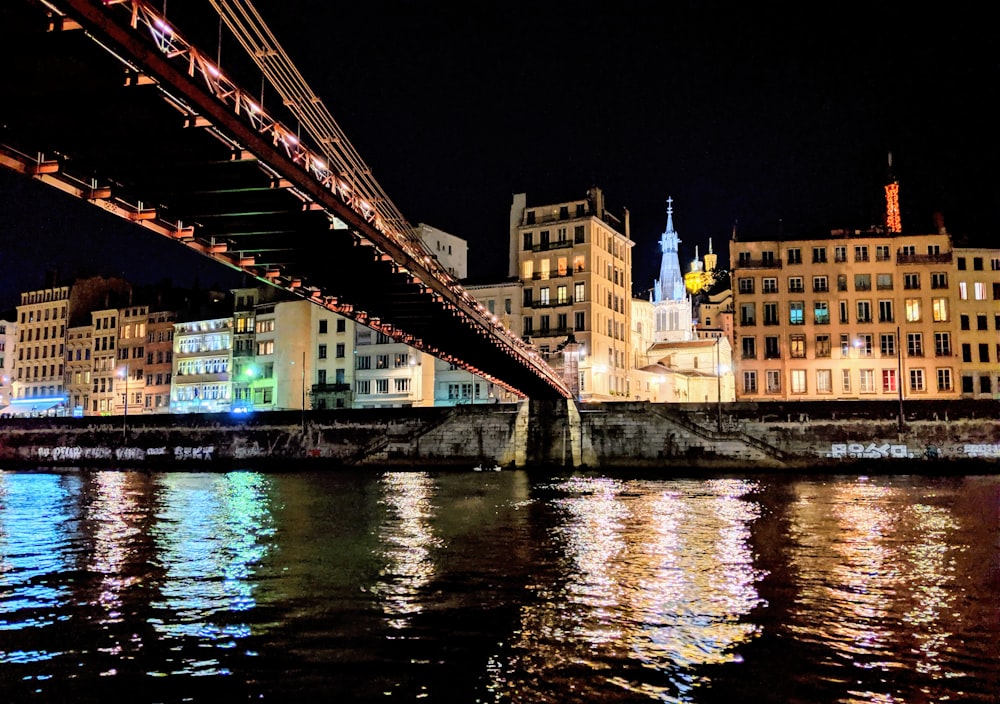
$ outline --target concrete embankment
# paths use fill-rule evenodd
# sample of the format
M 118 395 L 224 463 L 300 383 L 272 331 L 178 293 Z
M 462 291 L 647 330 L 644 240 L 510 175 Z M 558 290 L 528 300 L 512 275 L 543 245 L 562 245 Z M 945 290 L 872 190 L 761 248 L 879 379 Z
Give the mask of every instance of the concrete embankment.
M 719 470 L 848 470 L 855 466 L 871 471 L 932 466 L 993 473 L 1000 465 L 1000 427 L 994 403 L 911 404 L 902 420 L 892 407 L 858 403 L 790 404 L 669 405 L 638 403 L 587 404 L 526 402 L 516 405 L 262 413 L 241 416 L 211 415 L 9 419 L 0 424 L 0 466 L 45 466 L 272 467 L 276 469 L 299 467 L 304 462 L 326 467 L 365 465 L 411 467 L 491 467 L 552 466 L 599 469 L 634 468 L 701 468 Z

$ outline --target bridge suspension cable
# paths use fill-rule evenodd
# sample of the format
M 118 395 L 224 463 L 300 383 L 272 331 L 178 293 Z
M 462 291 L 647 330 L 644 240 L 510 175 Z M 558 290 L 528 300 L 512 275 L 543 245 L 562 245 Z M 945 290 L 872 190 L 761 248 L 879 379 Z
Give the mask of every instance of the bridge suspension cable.
M 424 250 L 423 241 L 413 233 L 406 219 L 374 178 L 370 169 L 348 139 L 321 100 L 308 85 L 250 0 L 209 0 L 211 4 L 230 31 L 260 69 L 266 79 L 279 94 L 284 104 L 331 163 L 331 170 L 337 170 L 348 183 L 373 204 L 383 221 L 399 235 Z

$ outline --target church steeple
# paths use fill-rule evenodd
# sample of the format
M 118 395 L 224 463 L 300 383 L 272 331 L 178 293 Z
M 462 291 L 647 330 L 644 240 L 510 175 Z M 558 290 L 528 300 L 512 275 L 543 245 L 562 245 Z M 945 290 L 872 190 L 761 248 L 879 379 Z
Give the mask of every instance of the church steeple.
M 667 197 L 667 220 L 666 229 L 660 239 L 661 256 L 660 276 L 656 281 L 654 287 L 654 302 L 669 300 L 677 301 L 686 299 L 686 294 L 683 277 L 680 268 L 678 252 L 679 238 L 674 228 L 672 217 L 672 197 Z

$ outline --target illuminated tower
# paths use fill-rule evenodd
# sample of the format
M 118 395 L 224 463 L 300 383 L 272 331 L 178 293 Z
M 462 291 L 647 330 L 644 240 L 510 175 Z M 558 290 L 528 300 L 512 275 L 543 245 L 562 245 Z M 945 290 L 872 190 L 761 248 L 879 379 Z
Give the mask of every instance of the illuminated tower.
M 899 186 L 898 181 L 892 173 L 892 155 L 890 151 L 888 158 L 888 164 L 889 170 L 888 181 L 885 186 L 886 208 L 886 227 L 888 232 L 893 233 L 900 233 L 902 229 L 899 205 Z
M 653 291 L 654 313 L 654 341 L 659 342 L 680 341 L 693 339 L 691 302 L 685 287 L 685 280 L 681 273 L 678 254 L 679 239 L 672 220 L 672 198 L 668 197 L 667 220 L 666 231 L 661 235 L 660 244 L 662 254 L 660 272 L 660 278 L 656 280 Z

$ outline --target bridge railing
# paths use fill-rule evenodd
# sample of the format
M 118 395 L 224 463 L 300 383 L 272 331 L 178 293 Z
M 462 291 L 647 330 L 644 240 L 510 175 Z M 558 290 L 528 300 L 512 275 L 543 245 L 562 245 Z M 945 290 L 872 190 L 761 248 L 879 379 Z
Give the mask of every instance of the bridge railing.
M 397 214 L 394 208 L 384 212 L 380 196 L 361 191 L 348 163 L 334 160 L 305 145 L 295 132 L 268 113 L 256 99 L 227 76 L 220 66 L 205 53 L 189 42 L 154 8 L 145 0 L 118 0 L 111 2 L 94 3 L 87 0 L 64 0 L 71 5 L 86 4 L 91 9 L 98 6 L 106 13 L 116 12 L 133 29 L 147 31 L 156 50 L 169 61 L 183 66 L 188 76 L 202 80 L 207 91 L 238 118 L 271 141 L 273 145 L 324 188 L 402 250 L 423 273 L 434 278 L 448 294 L 449 303 L 506 347 L 555 388 L 567 393 L 563 380 L 516 334 L 504 326 L 482 306 L 438 260 Z

